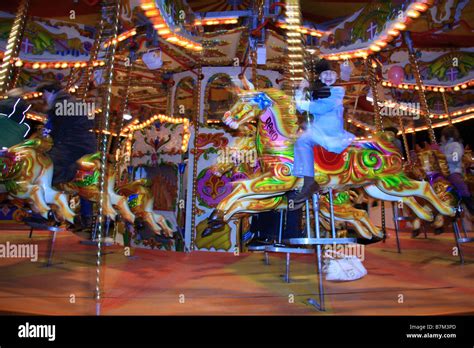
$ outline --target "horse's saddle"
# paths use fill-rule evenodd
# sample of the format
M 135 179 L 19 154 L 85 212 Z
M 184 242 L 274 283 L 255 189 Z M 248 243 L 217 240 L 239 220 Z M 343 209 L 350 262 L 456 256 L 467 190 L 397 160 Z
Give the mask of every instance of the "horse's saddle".
M 315 165 L 323 171 L 326 172 L 332 172 L 340 168 L 344 165 L 348 148 L 346 148 L 343 152 L 339 154 L 328 151 L 321 146 L 317 145 L 314 148 L 314 157 Z

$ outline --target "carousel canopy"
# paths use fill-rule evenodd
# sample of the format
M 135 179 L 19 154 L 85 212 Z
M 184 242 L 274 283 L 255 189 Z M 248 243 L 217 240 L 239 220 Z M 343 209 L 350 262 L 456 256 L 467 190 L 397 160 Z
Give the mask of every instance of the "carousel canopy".
M 382 100 L 386 105 L 419 105 L 416 80 L 410 61 L 404 32 L 409 32 L 417 59 L 429 109 L 429 116 L 435 124 L 444 125 L 448 116 L 463 122 L 472 116 L 472 85 L 474 65 L 473 32 L 471 24 L 474 20 L 474 4 L 469 1 L 330 1 L 301 0 L 300 5 L 302 18 L 300 29 L 308 57 L 323 57 L 339 64 L 349 61 L 351 78 L 346 84 L 347 92 L 346 104 L 349 124 L 360 135 L 367 135 L 374 129 L 373 104 L 365 98 L 370 93 L 367 78 L 366 57 L 374 57 L 380 65 L 378 69 Z M 180 82 L 175 77 L 188 71 L 196 79 L 198 63 L 204 67 L 240 67 L 243 72 L 251 65 L 251 52 L 258 47 L 264 47 L 265 60 L 258 63 L 258 69 L 272 71 L 281 75 L 279 89 L 289 63 L 285 5 L 274 1 L 227 0 L 213 1 L 194 0 L 164 1 L 127 0 L 123 2 L 118 41 L 116 71 L 113 84 L 113 107 L 120 114 L 121 100 L 129 83 L 129 109 L 142 121 L 154 113 L 171 113 L 169 92 Z M 102 37 L 101 47 L 94 62 L 90 60 L 103 12 L 100 1 L 82 0 L 70 3 L 59 2 L 53 6 L 44 6 L 44 1 L 30 0 L 28 18 L 17 57 L 22 63 L 17 84 L 32 88 L 46 80 L 61 80 L 65 86 L 78 87 L 85 82 L 82 70 L 93 63 L 99 80 L 105 64 L 106 37 Z M 20 0 L 0 3 L 0 56 L 7 50 L 7 42 Z M 162 63 L 159 69 L 150 70 L 144 62 L 143 55 L 158 50 Z M 421 130 L 426 126 L 424 117 L 412 117 L 406 120 L 408 130 Z M 402 69 L 402 79 L 394 83 L 389 76 L 393 69 Z M 89 98 L 98 97 L 94 90 L 97 84 L 90 89 Z M 395 120 L 385 118 L 386 126 L 396 124 Z M 128 66 L 132 59 L 133 63 L 130 83 Z M 449 107 L 446 111 L 444 99 Z

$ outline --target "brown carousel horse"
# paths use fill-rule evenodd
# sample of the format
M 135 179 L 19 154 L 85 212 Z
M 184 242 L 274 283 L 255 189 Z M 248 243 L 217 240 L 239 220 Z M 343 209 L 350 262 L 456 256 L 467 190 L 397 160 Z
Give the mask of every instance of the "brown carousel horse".
M 460 198 L 455 189 L 447 178 L 450 174 L 449 169 L 445 155 L 437 148 L 425 143 L 421 148 L 418 144 L 415 148 L 415 154 L 414 163 L 406 168 L 408 175 L 413 178 L 420 180 L 427 180 L 433 188 L 442 201 L 451 206 L 458 206 L 460 203 Z M 442 214 L 436 214 L 432 226 L 436 233 L 441 233 L 445 222 Z M 418 234 L 421 223 L 420 219 L 415 219 L 413 223 L 414 233 L 414 237 Z

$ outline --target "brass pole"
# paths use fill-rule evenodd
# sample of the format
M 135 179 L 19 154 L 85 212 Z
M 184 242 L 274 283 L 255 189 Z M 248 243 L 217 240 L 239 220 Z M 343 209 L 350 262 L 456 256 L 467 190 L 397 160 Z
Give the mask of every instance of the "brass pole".
M 372 92 L 373 97 L 374 111 L 374 121 L 377 132 L 383 132 L 383 122 L 380 110 L 379 102 L 379 98 L 377 86 L 377 62 L 373 59 L 367 59 L 367 66 L 369 74 L 369 81 Z M 386 220 L 385 205 L 383 200 L 381 200 L 381 226 L 383 234 L 383 239 L 385 242 L 386 236 Z
M 118 115 L 118 121 L 117 134 L 118 134 L 115 145 L 111 153 L 114 154 L 120 146 L 121 137 L 120 136 L 125 122 L 123 117 L 126 109 L 128 108 L 128 101 L 130 93 L 130 88 L 132 80 L 132 73 L 134 66 L 134 62 L 131 61 L 127 68 L 126 75 L 127 73 L 127 78 L 125 86 L 124 94 Z M 118 166 L 116 162 L 115 167 L 117 173 Z M 87 88 L 85 92 L 87 94 Z
M 16 67 L 14 70 L 12 81 L 10 85 L 11 89 L 16 88 L 17 85 L 19 81 L 21 72 L 21 67 Z
M 72 86 L 75 80 L 76 75 L 80 74 L 79 68 L 70 67 L 70 73 L 66 83 L 65 89 L 68 93 Z
M 377 72 L 376 74 L 377 65 L 376 61 L 371 59 L 367 59 L 367 66 L 369 74 L 369 79 L 370 87 L 372 91 L 374 108 L 374 119 L 375 127 L 377 132 L 383 132 L 383 122 L 382 117 L 380 111 L 378 90 L 377 87 Z
M 191 251 L 195 249 L 196 227 L 196 221 L 197 209 L 196 205 L 197 195 L 197 177 L 198 155 L 197 151 L 198 147 L 198 141 L 200 126 L 201 95 L 202 83 L 202 73 L 201 56 L 198 62 L 198 70 L 196 96 L 197 99 L 195 104 L 197 109 L 194 121 L 194 139 L 193 152 L 194 150 L 193 159 L 193 175 L 192 198 L 192 205 L 191 228 L 191 242 L 190 249 Z
M 445 92 L 441 92 L 442 97 L 445 110 L 446 113 L 448 117 L 449 124 L 452 125 L 452 120 L 451 113 L 450 113 L 446 97 Z
M 78 98 L 85 99 L 87 94 L 89 83 L 93 74 L 94 70 L 94 63 L 97 59 L 99 51 L 100 51 L 103 33 L 104 32 L 105 22 L 103 18 L 99 25 L 97 33 L 93 46 L 91 50 L 88 64 L 85 71 L 84 70 L 84 75 L 82 80 L 79 85 L 79 90 L 78 88 L 77 94 Z
M 417 90 L 419 98 L 421 110 L 421 113 L 425 119 L 425 121 L 429 128 L 428 132 L 429 132 L 430 141 L 432 144 L 436 144 L 436 137 L 433 129 L 432 124 L 430 117 L 429 110 L 424 89 L 424 86 L 421 77 L 417 60 L 414 53 L 410 53 L 409 58 L 413 73 L 415 77 L 416 83 L 418 88 Z
M 255 89 L 258 90 L 258 81 L 257 62 L 257 53 L 256 49 L 251 52 L 252 58 L 252 78 Z
M 401 132 L 402 132 L 402 136 L 406 154 L 408 165 L 411 165 L 411 157 L 408 145 L 408 141 L 406 135 L 405 129 L 402 118 L 399 114 L 398 117 L 398 119 Z

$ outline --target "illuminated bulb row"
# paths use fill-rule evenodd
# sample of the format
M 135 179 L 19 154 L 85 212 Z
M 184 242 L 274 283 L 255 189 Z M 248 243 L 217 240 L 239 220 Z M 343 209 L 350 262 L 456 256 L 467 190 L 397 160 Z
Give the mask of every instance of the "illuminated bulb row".
M 186 118 L 177 118 L 171 117 L 164 115 L 158 114 L 160 115 L 155 115 L 146 121 L 141 123 L 137 123 L 135 122 L 130 125 L 124 129 L 124 132 L 133 132 L 148 127 L 153 124 L 158 120 L 163 123 L 183 124 L 183 134 L 182 145 L 181 149 L 184 153 L 187 149 L 190 137 L 189 124 L 189 120 Z
M 24 68 L 37 70 L 40 69 L 55 69 L 78 68 L 84 68 L 88 66 L 88 62 L 83 62 L 85 61 L 79 62 L 50 62 L 46 63 L 34 62 L 26 62 L 19 60 L 15 61 L 15 66 L 20 67 L 24 65 Z M 93 64 L 94 67 L 106 65 L 104 61 L 94 61 Z
M 32 113 L 27 113 L 26 116 L 27 118 L 35 121 L 42 122 L 44 123 L 46 119 L 45 118 L 45 117 Z
M 238 22 L 238 18 L 234 17 L 230 18 L 218 18 L 199 20 L 197 20 L 193 23 L 198 26 L 200 25 L 204 26 L 209 25 L 218 25 L 233 24 L 237 24 Z
M 403 111 L 408 111 L 411 113 L 416 114 L 420 114 L 421 112 L 421 110 L 415 108 L 407 107 L 409 106 L 399 104 L 393 101 L 385 101 L 382 103 L 379 102 L 378 104 L 380 107 L 397 108 Z
M 290 24 L 299 23 L 298 19 L 292 18 L 287 18 L 285 21 L 291 25 L 289 25 L 283 22 L 277 22 L 276 25 L 281 28 L 284 29 L 294 30 L 304 35 L 308 35 L 312 36 L 321 37 L 323 36 L 323 32 L 320 31 L 315 29 L 308 28 L 303 26 L 296 25 L 292 25 Z
M 445 92 L 458 91 L 462 89 L 465 89 L 470 86 L 474 86 L 474 80 L 469 80 L 471 81 L 464 82 L 457 85 L 448 87 L 444 86 L 440 86 L 426 85 L 423 86 L 423 90 L 438 92 Z M 413 90 L 419 90 L 418 86 L 414 84 L 410 84 L 406 83 L 397 85 L 392 84 L 390 81 L 382 81 L 382 86 L 408 90 L 408 89 Z
M 452 117 L 456 117 L 461 115 L 470 113 L 474 111 L 474 108 L 466 108 L 468 109 L 459 110 L 455 112 L 452 112 L 451 115 Z M 446 114 L 430 114 L 429 118 L 437 118 L 441 119 L 448 118 L 449 116 L 449 115 L 445 113 Z
M 432 0 L 423 0 L 411 4 L 404 12 L 403 19 L 399 19 L 388 28 L 385 33 L 380 34 L 378 38 L 367 48 L 355 51 L 330 54 L 321 54 L 322 57 L 329 60 L 344 60 L 354 58 L 364 58 L 373 53 L 378 52 L 383 48 L 387 46 L 389 42 L 393 41 L 400 33 L 400 31 L 406 30 L 408 24 L 414 19 L 419 17 L 421 13 L 427 10 L 432 4 Z
M 350 118 L 346 121 L 349 123 L 354 125 L 359 128 L 366 130 L 364 131 L 369 131 L 373 133 L 375 131 L 368 127 L 368 126 L 358 122 L 359 121 L 352 119 L 354 118 Z
M 127 39 L 136 35 L 137 33 L 136 29 L 131 29 L 121 34 L 115 39 L 109 40 L 104 43 L 104 47 L 106 48 L 112 44 L 113 43 L 121 42 Z
M 469 120 L 474 118 L 474 114 L 469 114 L 471 115 L 466 115 L 452 120 L 452 123 L 457 123 Z M 422 127 L 412 128 L 408 128 L 405 133 L 413 133 L 415 132 L 427 130 L 429 128 L 426 126 L 420 126 Z M 449 121 L 445 121 L 441 122 L 433 123 L 432 127 L 435 128 L 447 126 L 449 123 Z M 470 111 L 470 112 L 474 111 L 474 109 L 467 109 L 472 111 Z
M 32 99 L 37 98 L 42 96 L 44 94 L 41 92 L 34 92 L 26 94 L 22 97 L 22 98 L 26 100 L 28 99 Z
M 104 130 L 100 131 L 101 130 L 95 130 L 96 133 L 99 133 L 107 135 L 118 136 L 118 134 L 117 133 L 113 133 L 109 131 Z M 122 133 L 121 136 L 123 136 Z
M 423 114 L 422 110 L 414 108 L 409 107 L 405 105 L 402 105 L 392 101 L 385 101 L 382 103 L 378 103 L 380 107 L 397 108 L 403 111 L 408 111 L 412 114 L 418 115 Z M 430 114 L 429 117 L 432 118 L 438 118 L 443 119 L 441 118 L 446 118 L 449 116 L 446 114 Z M 460 112 L 463 113 L 465 112 Z
M 356 58 L 361 58 L 366 59 L 370 53 L 366 50 L 362 49 L 362 50 L 347 52 L 340 54 L 338 54 L 320 55 L 324 58 L 328 60 L 346 60 Z
M 174 34 L 169 26 L 165 20 L 162 16 L 160 10 L 156 7 L 154 2 L 147 0 L 142 0 L 141 7 L 145 14 L 150 20 L 159 35 L 169 42 L 187 49 L 196 51 L 200 51 L 203 49 L 201 44 L 195 42 L 183 37 L 179 35 Z

